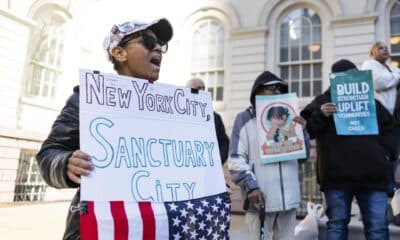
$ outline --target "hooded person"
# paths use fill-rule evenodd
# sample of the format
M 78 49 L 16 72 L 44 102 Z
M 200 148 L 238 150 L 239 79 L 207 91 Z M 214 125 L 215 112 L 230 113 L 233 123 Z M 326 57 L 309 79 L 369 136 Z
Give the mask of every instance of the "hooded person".
M 274 74 L 268 71 L 265 71 L 258 76 L 253 84 L 251 91 L 250 98 L 250 103 L 254 110 L 255 106 L 255 98 L 258 89 L 266 87 L 267 88 L 275 88 L 282 94 L 288 93 L 288 85 L 285 81 L 278 77 Z
M 317 163 L 317 179 L 320 187 L 325 196 L 327 207 L 326 213 L 328 217 L 327 227 L 328 239 L 347 239 L 348 225 L 350 219 L 352 198 L 356 198 L 360 208 L 364 225 L 364 233 L 367 239 L 388 239 L 388 232 L 386 216 L 388 176 L 390 175 L 390 164 L 389 160 L 395 151 L 390 134 L 393 128 L 393 121 L 389 112 L 379 101 L 375 100 L 377 120 L 380 134 L 374 135 L 366 135 L 346 136 L 337 134 L 333 117 L 333 113 L 337 111 L 337 106 L 331 101 L 331 93 L 329 89 L 317 97 L 301 111 L 301 115 L 307 120 L 306 128 L 310 135 L 311 139 L 316 139 Z M 333 73 L 358 70 L 356 66 L 349 60 L 343 59 L 334 63 L 331 68 Z
M 287 83 L 277 76 L 269 71 L 265 71 L 257 77 L 251 89 L 250 96 L 250 100 L 251 106 L 245 110 L 237 114 L 232 131 L 230 150 L 230 157 L 228 161 L 228 167 L 231 173 L 232 181 L 239 186 L 246 197 L 250 206 L 246 209 L 246 222 L 247 228 L 250 234 L 250 239 L 260 239 L 260 228 L 259 209 L 264 207 L 265 211 L 264 232 L 266 239 L 283 239 L 294 239 L 294 234 L 296 210 L 299 206 L 300 202 L 300 190 L 298 174 L 298 161 L 285 161 L 267 164 L 262 164 L 260 159 L 258 139 L 258 131 L 256 122 L 255 103 L 256 95 L 275 95 L 289 92 Z M 305 127 L 305 120 L 297 115 L 293 120 Z

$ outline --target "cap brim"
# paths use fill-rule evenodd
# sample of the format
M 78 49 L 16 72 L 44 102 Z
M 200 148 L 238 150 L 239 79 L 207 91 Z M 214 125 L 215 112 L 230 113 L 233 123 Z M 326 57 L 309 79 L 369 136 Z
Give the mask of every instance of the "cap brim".
M 274 80 L 267 82 L 262 85 L 266 86 L 276 84 L 281 84 L 286 86 L 288 85 L 287 82 L 279 80 Z
M 263 86 L 273 85 L 274 84 L 281 84 L 282 86 L 281 94 L 282 93 L 288 93 L 288 83 L 285 81 L 277 80 L 273 80 L 271 81 L 270 81 L 266 83 L 263 84 Z
M 156 35 L 158 39 L 164 42 L 169 42 L 173 35 L 173 31 L 172 26 L 168 20 L 164 18 L 161 19 L 157 20 L 150 24 L 148 24 L 150 25 L 146 28 L 152 30 Z

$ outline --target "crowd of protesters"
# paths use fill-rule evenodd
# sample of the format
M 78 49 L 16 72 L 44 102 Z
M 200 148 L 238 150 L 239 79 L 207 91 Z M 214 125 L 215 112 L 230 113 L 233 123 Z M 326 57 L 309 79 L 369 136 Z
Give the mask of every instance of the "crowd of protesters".
M 361 69 L 372 71 L 377 119 L 379 133 L 375 135 L 359 136 L 343 136 L 336 133 L 333 116 L 338 109 L 332 101 L 330 89 L 326 89 L 321 95 L 315 97 L 301 112 L 298 116 L 293 116 L 292 122 L 302 127 L 307 148 L 309 151 L 309 139 L 316 139 L 318 183 L 325 197 L 326 205 L 328 239 L 347 239 L 352 200 L 356 199 L 360 208 L 366 239 L 389 239 L 388 222 L 386 216 L 388 198 L 392 195 L 396 188 L 394 175 L 400 148 L 400 125 L 398 89 L 400 78 L 400 70 L 386 63 L 390 57 L 387 46 L 381 42 L 376 42 L 371 46 L 370 59 L 363 63 Z M 261 163 L 258 145 L 258 130 L 256 120 L 257 109 L 255 103 L 256 95 L 269 96 L 289 93 L 288 83 L 270 71 L 263 71 L 255 80 L 249 94 L 250 106 L 236 115 L 230 141 L 225 132 L 225 128 L 220 116 L 214 112 L 214 117 L 222 163 L 227 160 L 233 182 L 240 187 L 247 202 L 246 211 L 246 223 L 251 239 L 260 239 L 260 225 L 264 226 L 263 238 L 276 240 L 293 239 L 296 222 L 296 211 L 301 201 L 299 181 L 299 165 L 304 161 L 282 161 L 266 164 Z M 160 19 L 150 23 L 145 23 L 134 21 L 114 25 L 104 42 L 104 48 L 117 73 L 121 75 L 145 79 L 152 83 L 158 79 L 162 57 L 167 50 L 167 44 L 173 34 L 172 27 L 168 20 Z M 90 164 L 90 155 L 80 150 L 79 139 L 79 87 L 76 87 L 71 97 L 55 122 L 37 157 L 42 175 L 49 185 L 58 188 L 78 188 L 77 193 L 72 202 L 72 206 L 78 205 L 80 196 L 79 189 L 81 176 L 88 176 L 94 167 Z M 80 239 L 79 212 L 69 211 L 64 239 Z M 335 73 L 359 70 L 351 60 L 342 59 L 335 62 L 331 67 L 331 72 Z M 205 90 L 205 85 L 202 79 L 191 79 L 186 86 L 193 89 Z M 276 121 L 287 121 L 287 115 L 283 111 Z M 277 127 L 273 137 L 274 141 L 279 142 L 279 128 Z M 260 208 L 264 217 L 262 223 L 259 218 Z

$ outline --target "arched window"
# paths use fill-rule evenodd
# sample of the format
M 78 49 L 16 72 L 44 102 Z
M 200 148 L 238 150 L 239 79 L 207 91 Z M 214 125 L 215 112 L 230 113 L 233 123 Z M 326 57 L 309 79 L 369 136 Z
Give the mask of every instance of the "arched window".
M 64 33 L 63 24 L 64 22 L 62 18 L 49 12 L 46 12 L 42 14 L 37 14 L 38 27 L 33 32 L 32 43 L 33 49 L 26 91 L 26 95 L 32 97 L 38 97 L 42 98 L 53 99 L 55 96 L 58 80 L 62 72 L 62 62 L 64 46 Z
M 213 101 L 223 101 L 224 67 L 224 54 L 225 32 L 224 28 L 216 20 L 205 20 L 200 23 L 194 32 L 192 40 L 191 61 L 191 73 L 192 77 L 199 77 L 205 81 L 207 89 L 211 94 Z
M 391 56 L 392 64 L 397 67 L 400 67 L 400 2 L 396 1 L 393 6 L 390 12 L 390 38 L 391 52 Z
M 289 85 L 289 90 L 292 92 L 296 92 L 299 97 L 310 97 L 320 94 L 322 90 L 322 56 L 321 33 L 321 22 L 319 16 L 311 9 L 304 8 L 302 9 L 297 9 L 289 13 L 282 21 L 280 27 L 280 61 L 279 65 L 282 78 L 288 81 Z

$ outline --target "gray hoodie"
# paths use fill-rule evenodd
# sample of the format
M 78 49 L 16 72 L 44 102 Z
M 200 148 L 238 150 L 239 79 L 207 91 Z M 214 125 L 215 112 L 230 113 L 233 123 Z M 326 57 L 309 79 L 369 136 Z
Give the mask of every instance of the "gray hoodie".
M 232 179 L 234 183 L 239 185 L 245 194 L 252 190 L 259 188 L 264 194 L 266 212 L 273 212 L 294 209 L 299 207 L 300 199 L 300 192 L 298 168 L 298 161 L 286 161 L 268 164 L 261 164 L 258 146 L 258 139 L 256 117 L 254 108 L 255 98 L 255 93 L 258 88 L 268 82 L 281 82 L 286 86 L 285 82 L 270 72 L 263 72 L 256 80 L 251 90 L 250 101 L 253 106 L 238 114 L 236 118 L 232 132 L 230 150 L 230 158 L 228 164 Z M 255 209 L 253 206 L 249 209 Z

